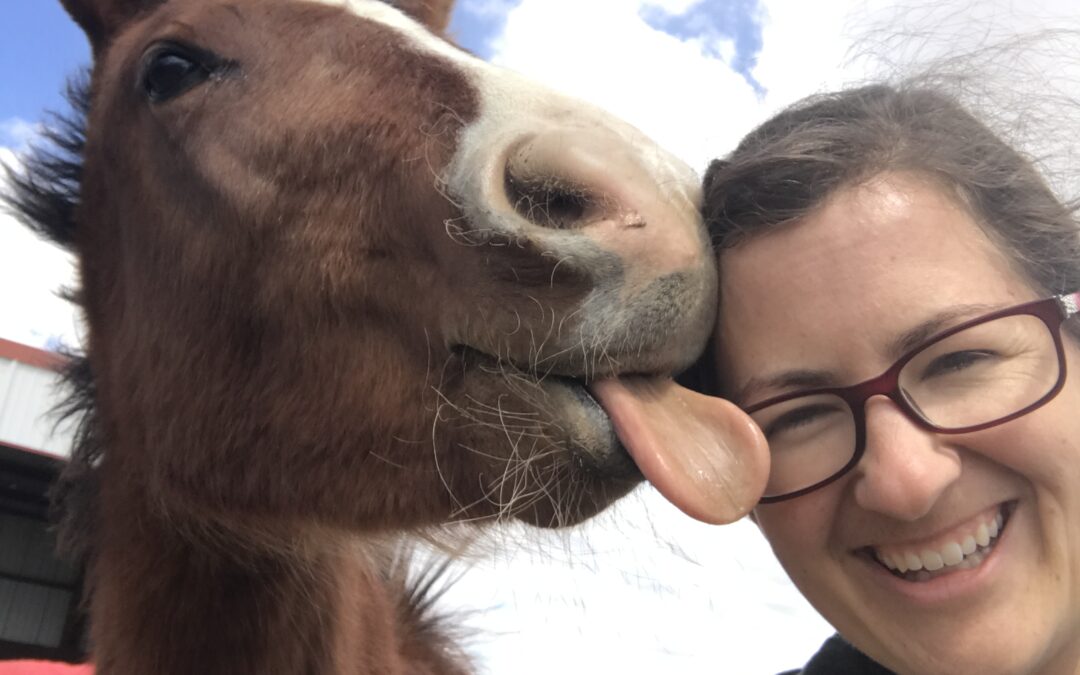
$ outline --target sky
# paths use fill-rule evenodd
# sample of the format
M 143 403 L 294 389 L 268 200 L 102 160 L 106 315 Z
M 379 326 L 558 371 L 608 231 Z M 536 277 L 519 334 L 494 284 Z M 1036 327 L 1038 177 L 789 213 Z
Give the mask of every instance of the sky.
M 981 46 L 1020 31 L 1071 26 L 1074 0 L 937 0 L 933 2 L 871 0 L 460 0 L 451 25 L 452 35 L 478 55 L 608 109 L 627 119 L 700 171 L 769 114 L 807 94 L 872 78 L 900 64 Z M 446 596 L 450 606 L 473 610 L 463 618 L 475 632 L 469 646 L 486 673 L 525 675 L 545 673 L 715 673 L 766 674 L 801 665 L 831 631 L 792 588 L 753 525 L 745 521 L 722 528 L 704 526 L 682 516 L 646 486 L 586 527 L 557 534 L 510 528 L 497 534 L 489 553 L 480 552 Z M 59 95 L 66 77 L 90 59 L 85 41 L 52 0 L 23 0 L 9 3 L 0 32 L 0 158 L 13 165 L 47 118 L 43 111 L 65 107 Z M 0 214 L 0 336 L 38 346 L 79 343 L 80 330 L 69 307 L 52 292 L 72 279 L 71 261 Z M 1067 92 L 1080 75 L 1042 57 L 1020 64 L 1010 56 L 1018 101 L 1034 88 L 1061 87 Z M 1016 77 L 1022 64 L 1031 76 Z

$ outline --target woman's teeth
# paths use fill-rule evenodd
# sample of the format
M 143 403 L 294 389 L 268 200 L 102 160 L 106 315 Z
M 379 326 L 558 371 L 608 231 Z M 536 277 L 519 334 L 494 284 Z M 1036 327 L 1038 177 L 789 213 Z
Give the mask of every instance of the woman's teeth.
M 945 573 L 962 569 L 968 569 L 978 566 L 992 548 L 1006 521 L 1000 508 L 994 517 L 976 527 L 970 533 L 960 534 L 958 538 L 931 547 L 914 549 L 891 549 L 887 551 L 877 548 L 873 549 L 875 558 L 896 575 L 911 581 L 925 581 Z

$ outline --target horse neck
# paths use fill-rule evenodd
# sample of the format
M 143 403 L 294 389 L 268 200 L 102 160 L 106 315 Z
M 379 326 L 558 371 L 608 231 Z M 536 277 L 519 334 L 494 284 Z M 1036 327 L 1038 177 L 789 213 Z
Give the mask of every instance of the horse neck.
M 283 675 L 377 675 L 462 673 L 461 669 L 440 655 L 440 646 L 423 642 L 425 628 L 409 624 L 410 613 L 403 595 L 388 587 L 371 559 L 336 545 L 306 545 L 302 554 L 231 542 L 228 549 L 177 532 L 177 521 L 154 518 L 148 504 L 128 503 L 106 509 L 105 531 L 91 573 L 92 596 L 93 654 L 100 675 L 129 675 L 151 673 L 158 675 L 225 675 L 273 673 Z

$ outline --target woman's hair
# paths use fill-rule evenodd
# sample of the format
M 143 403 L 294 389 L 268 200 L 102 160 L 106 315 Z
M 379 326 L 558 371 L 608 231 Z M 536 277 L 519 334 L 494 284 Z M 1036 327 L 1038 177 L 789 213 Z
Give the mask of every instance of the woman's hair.
M 1064 293 L 1080 289 L 1080 244 L 1074 207 L 1055 196 L 1032 160 L 1007 143 L 939 86 L 911 81 L 903 84 L 866 86 L 807 98 L 789 107 L 750 133 L 726 159 L 713 161 L 705 177 L 704 217 L 717 246 L 722 249 L 810 213 L 836 191 L 887 171 L 915 172 L 927 177 L 955 196 L 987 233 L 1041 292 Z

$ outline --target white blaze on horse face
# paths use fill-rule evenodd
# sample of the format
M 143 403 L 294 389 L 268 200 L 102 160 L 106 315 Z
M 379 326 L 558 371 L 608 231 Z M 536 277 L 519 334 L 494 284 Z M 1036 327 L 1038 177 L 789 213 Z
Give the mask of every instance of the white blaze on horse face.
M 575 125 L 585 128 L 595 125 L 608 128 L 629 144 L 638 148 L 641 162 L 652 170 L 652 175 L 671 192 L 672 198 L 681 198 L 696 206 L 700 198 L 697 175 L 685 163 L 663 150 L 637 129 L 600 109 L 584 102 L 558 93 L 523 77 L 513 71 L 490 64 L 455 47 L 383 0 L 300 0 L 344 8 L 357 16 L 383 24 L 407 36 L 416 46 L 459 65 L 480 93 L 488 125 L 504 124 L 531 132 L 536 132 L 534 122 L 545 121 L 547 126 Z
M 689 273 L 712 303 L 715 275 L 698 214 L 701 182 L 693 170 L 628 124 L 594 106 L 543 87 L 511 71 L 484 62 L 449 44 L 397 9 L 379 0 L 306 0 L 344 8 L 360 18 L 380 23 L 404 36 L 414 48 L 451 62 L 474 87 L 480 101 L 478 118 L 467 121 L 453 159 L 442 178 L 472 228 L 497 231 L 510 237 L 524 236 L 560 257 L 580 259 L 587 265 L 601 251 L 616 255 L 624 264 L 618 279 L 605 288 L 602 282 L 583 309 L 594 306 L 597 312 L 584 311 L 582 315 L 603 322 L 611 320 L 612 300 L 639 292 L 664 275 Z M 553 157 L 561 174 L 552 176 L 586 188 L 614 208 L 577 228 L 562 230 L 542 227 L 517 214 L 504 191 L 507 159 L 525 144 L 543 163 Z

